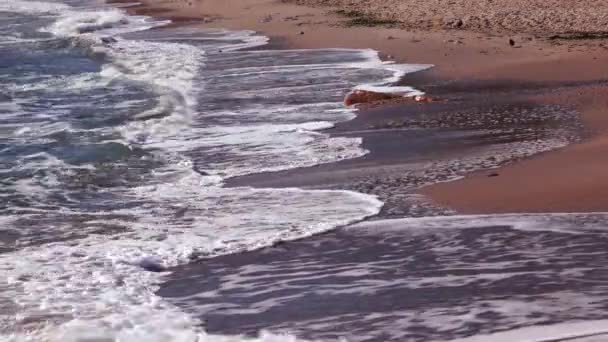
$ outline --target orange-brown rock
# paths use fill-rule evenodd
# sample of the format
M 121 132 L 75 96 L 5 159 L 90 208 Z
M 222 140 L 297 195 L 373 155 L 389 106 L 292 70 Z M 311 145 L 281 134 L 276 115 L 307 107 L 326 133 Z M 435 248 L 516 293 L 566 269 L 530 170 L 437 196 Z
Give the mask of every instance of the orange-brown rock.
M 355 90 L 347 95 L 344 100 L 344 104 L 347 106 L 351 106 L 357 104 L 367 104 L 386 101 L 391 100 L 398 100 L 398 102 L 414 102 L 425 103 L 434 102 L 438 99 L 425 95 L 405 96 L 388 93 L 384 93 L 365 90 Z
M 428 96 L 422 95 L 418 95 L 420 96 L 414 96 L 414 101 L 419 102 L 433 102 L 437 100 L 433 98 Z
M 349 106 L 356 104 L 365 103 L 370 103 L 388 100 L 402 97 L 400 95 L 385 93 L 376 92 L 364 90 L 355 90 L 347 95 L 344 100 L 344 105 Z

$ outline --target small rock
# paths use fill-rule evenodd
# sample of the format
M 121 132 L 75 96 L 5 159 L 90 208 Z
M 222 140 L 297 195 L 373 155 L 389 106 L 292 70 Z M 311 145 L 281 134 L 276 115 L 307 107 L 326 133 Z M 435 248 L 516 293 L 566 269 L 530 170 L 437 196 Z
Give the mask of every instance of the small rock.
M 283 247 L 286 243 L 286 242 L 282 240 L 277 240 L 279 241 L 275 241 L 272 245 L 272 247 Z
M 167 234 L 160 234 L 156 236 L 153 238 L 157 241 L 163 241 L 167 239 L 168 238 Z
M 28 281 L 33 277 L 29 274 L 22 274 L 17 277 L 17 280 L 22 281 Z
M 513 39 L 509 39 L 509 45 L 513 47 L 514 45 L 515 47 L 515 41 Z
M 145 257 L 139 262 L 139 266 L 145 270 L 152 272 L 162 272 L 166 270 L 166 268 L 162 263 L 162 261 L 156 258 L 152 257 Z
M 114 280 L 114 285 L 117 286 L 121 286 L 125 285 L 125 281 L 123 276 L 117 276 Z
M 389 35 L 387 38 L 387 40 L 391 40 L 398 39 L 394 37 Z
M 102 37 L 101 40 L 102 43 L 107 44 L 115 43 L 118 41 L 115 38 L 111 37 Z
M 300 31 L 299 33 L 300 35 L 304 35 L 304 31 Z
M 497 177 L 500 175 L 497 173 L 492 173 L 487 176 L 489 177 Z

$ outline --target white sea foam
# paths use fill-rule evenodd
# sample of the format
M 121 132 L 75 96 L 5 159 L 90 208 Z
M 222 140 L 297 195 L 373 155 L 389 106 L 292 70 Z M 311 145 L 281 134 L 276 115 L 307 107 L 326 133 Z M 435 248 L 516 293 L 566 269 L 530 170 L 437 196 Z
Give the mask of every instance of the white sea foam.
M 12 0 L 6 0 L 1 2 L 0 3 L 0 11 L 12 12 L 30 14 L 55 14 L 60 13 L 70 8 L 70 7 L 64 4 L 51 2 L 34 1 Z
M 159 276 L 138 269 L 140 261 L 155 257 L 164 268 L 188 261 L 194 255 L 216 255 L 258 248 L 279 241 L 303 237 L 330 229 L 376 213 L 381 203 L 368 196 L 335 191 L 307 191 L 296 189 L 273 190 L 200 188 L 199 175 L 192 173 L 190 178 L 180 177 L 177 183 L 165 183 L 136 190 L 136 195 L 149 203 L 138 210 L 117 210 L 106 214 L 135 215 L 141 219 L 129 225 L 132 230 L 110 239 L 106 236 L 92 235 L 74 242 L 58 242 L 39 247 L 24 248 L 14 253 L 0 255 L 0 268 L 10 287 L 3 292 L 21 311 L 13 320 L 4 316 L 5 325 L 34 330 L 42 317 L 49 317 L 57 323 L 41 330 L 39 338 L 60 341 L 54 334 L 67 330 L 72 335 L 74 323 L 68 320 L 73 316 L 104 328 L 110 336 L 147 336 L 178 341 L 181 335 L 196 337 L 198 324 L 152 294 Z M 337 200 L 342 205 L 338 208 L 332 206 Z
M 399 81 L 403 76 L 410 73 L 422 71 L 430 68 L 434 65 L 424 64 L 397 64 L 392 61 L 382 61 L 378 56 L 377 51 L 373 50 L 364 50 L 369 56 L 369 61 L 363 64 L 357 63 L 352 65 L 357 67 L 380 68 L 391 71 L 392 75 L 381 82 L 370 83 L 358 85 L 356 89 L 366 90 L 387 93 L 391 93 L 406 96 L 422 95 L 424 93 L 409 86 L 395 86 L 391 84 Z
M 572 322 L 557 324 L 540 325 L 490 334 L 473 336 L 474 337 L 451 340 L 451 342 L 480 342 L 484 341 L 503 342 L 546 342 L 557 341 L 580 342 L 599 342 L 608 340 L 608 320 L 591 320 L 593 321 Z
M 358 90 L 362 90 L 382 93 L 386 93 L 400 95 L 406 97 L 415 96 L 424 94 L 423 92 L 411 87 L 404 86 L 402 87 L 380 86 L 370 85 L 362 85 L 355 88 Z
M 182 28 L 178 35 L 169 35 L 158 38 L 155 40 L 162 41 L 183 41 L 194 42 L 199 41 L 212 42 L 216 43 L 213 46 L 215 50 L 221 50 L 224 52 L 229 52 L 243 49 L 257 47 L 265 45 L 269 42 L 269 38 L 265 36 L 260 35 L 253 31 L 246 30 L 236 31 L 231 31 L 223 29 L 205 29 L 204 31 L 200 28 L 190 29 Z M 201 32 L 206 34 L 201 38 Z
M 129 16 L 125 12 L 118 9 L 105 9 L 103 10 L 77 11 L 73 10 L 61 11 L 61 17 L 50 26 L 43 30 L 59 37 L 76 37 L 84 34 L 107 35 L 109 36 L 136 31 L 145 30 L 157 26 L 162 26 L 167 21 L 151 21 L 147 17 L 137 16 Z
M 84 73 L 80 74 L 62 77 L 54 77 L 43 81 L 32 83 L 27 83 L 20 85 L 15 85 L 11 87 L 11 91 L 20 92 L 45 91 L 56 91 L 60 89 L 63 91 L 81 91 L 108 85 L 108 80 L 104 80 L 98 73 Z
M 403 218 L 365 222 L 351 226 L 347 229 L 364 229 L 401 230 L 414 229 L 418 230 L 431 229 L 464 229 L 486 227 L 508 226 L 514 229 L 525 231 L 552 231 L 565 233 L 596 232 L 602 232 L 608 229 L 606 221 L 608 214 L 604 213 L 544 213 L 540 214 L 532 213 L 530 214 L 472 215 L 464 215 L 429 217 L 415 218 Z

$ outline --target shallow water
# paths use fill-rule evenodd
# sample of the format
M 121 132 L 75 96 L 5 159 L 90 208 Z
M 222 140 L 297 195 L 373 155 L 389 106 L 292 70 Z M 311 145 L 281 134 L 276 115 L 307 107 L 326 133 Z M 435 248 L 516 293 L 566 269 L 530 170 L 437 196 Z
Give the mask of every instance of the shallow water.
M 243 333 L 253 334 L 262 329 L 286 332 L 311 339 L 361 341 L 559 341 L 589 335 L 602 340 L 608 332 L 606 306 L 607 274 L 605 244 L 607 226 L 605 214 L 541 214 L 537 215 L 464 216 L 384 220 L 362 223 L 310 238 L 243 254 L 224 256 L 179 268 L 161 288 L 160 294 L 170 298 L 181 307 L 204 320 L 209 332 L 234 334 Z
M 258 334 L 259 329 L 276 328 L 269 317 L 258 315 L 265 324 L 224 330 L 205 323 L 204 311 L 191 312 L 191 305 L 159 296 L 156 292 L 165 274 L 153 272 L 214 256 L 233 255 L 332 230 L 377 214 L 383 205 L 375 196 L 346 190 L 276 189 L 241 187 L 225 188 L 222 183 L 229 177 L 325 164 L 366 155 L 359 136 L 331 136 L 322 130 L 354 117 L 353 111 L 342 106 L 343 95 L 356 87 L 390 86 L 406 73 L 428 68 L 423 65 L 398 65 L 381 62 L 375 51 L 339 49 L 309 50 L 265 50 L 267 39 L 252 32 L 161 27 L 167 23 L 145 17 L 127 16 L 122 10 L 82 1 L 45 2 L 13 0 L 0 3 L 0 181 L 2 185 L 0 208 L 0 340 L 25 341 L 145 340 L 150 341 L 240 340 L 234 333 Z M 525 155 L 562 145 L 568 141 L 547 139 L 524 147 Z M 295 332 L 300 337 L 315 337 L 316 323 Z M 281 341 L 294 338 L 263 333 L 259 339 Z M 393 91 L 416 93 L 410 87 L 392 87 Z M 350 335 L 335 328 L 330 336 Z M 245 291 L 263 291 L 254 287 Z M 235 311 L 235 322 L 241 319 Z

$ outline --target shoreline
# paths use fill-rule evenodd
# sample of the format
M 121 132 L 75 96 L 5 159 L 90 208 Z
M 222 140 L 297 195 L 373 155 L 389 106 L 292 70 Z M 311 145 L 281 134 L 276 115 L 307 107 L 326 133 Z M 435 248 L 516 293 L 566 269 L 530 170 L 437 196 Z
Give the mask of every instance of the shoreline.
M 329 12 L 327 8 L 314 8 L 264 0 L 233 1 L 201 0 L 190 2 L 171 2 L 160 0 L 144 0 L 140 6 L 128 7 L 132 12 L 199 24 L 204 27 L 253 30 L 261 33 L 289 48 L 324 48 L 328 47 L 371 48 L 380 51 L 383 58 L 397 62 L 436 64 L 427 74 L 430 78 L 448 83 L 465 81 L 494 83 L 514 82 L 525 87 L 529 83 L 557 84 L 546 91 L 534 95 L 536 102 L 548 104 L 558 104 L 577 109 L 581 115 L 586 133 L 582 141 L 556 150 L 535 155 L 496 169 L 496 177 L 487 177 L 487 171 L 476 171 L 457 181 L 439 183 L 421 188 L 419 193 L 442 205 L 464 214 L 539 212 L 592 212 L 608 210 L 603 198 L 608 194 L 608 182 L 601 178 L 602 169 L 608 166 L 608 158 L 600 157 L 608 148 L 608 119 L 602 115 L 607 106 L 601 99 L 608 93 L 603 81 L 608 79 L 608 68 L 601 68 L 608 58 L 603 47 L 596 46 L 594 41 L 583 47 L 570 43 L 555 45 L 540 39 L 525 40 L 520 47 L 512 48 L 507 43 L 507 37 L 487 36 L 477 33 L 462 31 L 422 31 L 416 32 L 380 27 L 343 27 L 344 18 Z M 407 75 L 402 82 L 415 86 L 417 75 Z M 581 85 L 563 89 L 563 84 L 581 81 Z M 577 174 L 583 174 L 593 180 L 582 179 Z M 358 116 L 368 110 L 359 110 Z M 566 170 L 559 165 L 569 165 Z M 256 180 L 256 176 L 244 178 Z

